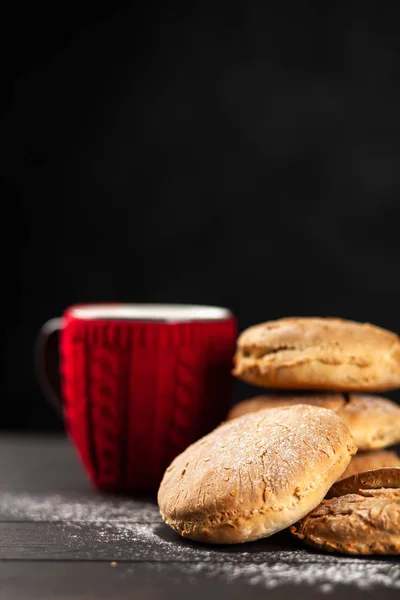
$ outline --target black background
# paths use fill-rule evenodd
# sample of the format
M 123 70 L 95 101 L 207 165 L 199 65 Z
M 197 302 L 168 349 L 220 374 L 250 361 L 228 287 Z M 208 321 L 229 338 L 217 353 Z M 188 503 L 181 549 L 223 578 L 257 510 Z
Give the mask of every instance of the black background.
M 323 4 L 247 2 L 239 3 L 144 3 L 140 6 L 127 2 L 31 4 L 23 9 L 17 2 L 2 19 L 3 63 L 2 117 L 0 121 L 3 285 L 3 361 L 2 428 L 58 429 L 63 425 L 45 401 L 35 380 L 32 355 L 35 336 L 42 323 L 74 302 L 108 301 L 205 303 L 229 306 L 238 317 L 239 327 L 287 315 L 331 315 L 372 322 L 400 333 L 399 238 L 398 230 L 400 182 L 400 101 L 398 13 L 366 3 L 328 10 Z M 238 384 L 235 398 L 248 396 L 250 390 Z

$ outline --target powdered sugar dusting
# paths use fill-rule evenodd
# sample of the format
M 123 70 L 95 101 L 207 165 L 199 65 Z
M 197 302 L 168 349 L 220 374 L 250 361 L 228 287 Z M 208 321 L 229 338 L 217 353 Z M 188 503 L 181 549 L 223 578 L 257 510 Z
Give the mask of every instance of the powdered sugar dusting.
M 152 524 L 144 524 L 133 536 L 133 541 L 137 535 L 142 539 L 152 540 L 157 537 L 157 549 L 166 561 L 171 561 L 171 567 L 183 577 L 194 583 L 201 577 L 221 580 L 229 584 L 239 583 L 271 589 L 284 585 L 303 584 L 311 586 L 324 593 L 330 593 L 340 586 L 354 586 L 362 590 L 372 590 L 377 587 L 396 590 L 400 590 L 400 564 L 393 559 L 357 558 L 313 553 L 306 549 L 291 548 L 279 550 L 270 547 L 268 541 L 260 544 L 260 551 L 246 551 L 246 544 L 235 549 L 202 546 L 178 539 L 169 541 L 159 536 L 162 529 Z M 129 538 L 132 533 L 128 524 L 117 524 L 115 528 L 120 536 Z M 165 569 L 164 565 L 159 564 L 158 569 Z M 174 558 L 180 554 L 179 562 Z
M 379 589 L 400 590 L 400 565 L 394 562 L 377 561 L 360 558 L 335 557 L 322 555 L 316 556 L 307 553 L 301 554 L 295 551 L 290 553 L 292 557 L 275 556 L 275 561 L 258 562 L 255 556 L 253 562 L 232 560 L 226 559 L 218 561 L 198 561 L 168 562 L 168 569 L 171 577 L 178 577 L 181 584 L 188 583 L 196 585 L 200 580 L 205 578 L 229 585 L 243 585 L 260 587 L 269 590 L 289 585 L 304 585 L 309 586 L 321 593 L 328 594 L 342 587 L 353 587 L 362 591 L 371 591 Z M 165 563 L 156 563 L 153 568 L 157 571 L 165 573 Z
M 313 552 L 302 546 L 288 535 L 277 535 L 256 543 L 231 546 L 209 546 L 193 543 L 180 537 L 162 523 L 156 503 L 145 500 L 112 498 L 94 494 L 79 497 L 72 494 L 47 496 L 38 494 L 16 493 L 2 493 L 0 497 L 0 520 L 35 521 L 41 529 L 42 544 L 39 558 L 52 559 L 97 560 L 139 563 L 144 562 L 148 570 L 155 575 L 159 573 L 188 584 L 196 584 L 206 579 L 217 584 L 252 586 L 268 590 L 287 585 L 306 585 L 327 595 L 343 586 L 351 586 L 362 591 L 375 590 L 400 590 L 400 565 L 395 558 L 377 557 L 350 557 Z M 15 557 L 29 557 L 31 551 L 28 542 L 25 549 L 16 548 Z M 125 570 L 128 577 L 130 570 L 135 569 L 127 564 Z M 40 550 L 35 546 L 35 557 Z M 8 548 L 8 558 L 13 554 Z
M 33 521 L 72 522 L 81 521 L 91 523 L 97 523 L 121 521 L 132 521 L 136 520 L 153 522 L 160 520 L 158 508 L 155 502 L 143 500 L 125 499 L 112 499 L 97 494 L 75 497 L 71 495 L 52 495 L 20 493 L 1 493 L 0 498 L 0 520 L 16 520 L 20 521 L 27 520 Z
M 282 585 L 295 584 L 305 584 L 317 588 L 323 592 L 331 592 L 339 585 L 352 585 L 362 590 L 371 590 L 376 587 L 381 587 L 400 590 L 400 576 L 399 565 L 394 563 L 389 565 L 384 563 L 365 561 L 361 559 L 351 559 L 339 558 L 332 563 L 332 556 L 329 562 L 325 559 L 321 561 L 310 561 L 310 557 L 303 556 L 301 561 L 298 556 L 297 564 L 285 561 L 280 561 L 275 564 L 244 564 L 218 563 L 211 569 L 205 564 L 199 564 L 196 568 L 197 574 L 202 573 L 209 577 L 216 577 L 225 579 L 230 584 L 245 580 L 248 584 L 261 586 L 267 589 L 272 589 Z
M 354 586 L 361 590 L 371 590 L 381 588 L 400 590 L 400 564 L 394 559 L 359 557 L 349 557 L 314 553 L 305 548 L 288 548 L 277 550 L 272 538 L 256 544 L 231 547 L 205 546 L 189 542 L 176 536 L 165 526 L 154 523 L 131 524 L 127 523 L 108 524 L 101 535 L 115 550 L 126 544 L 135 549 L 135 554 L 151 560 L 156 564 L 153 568 L 165 571 L 166 565 L 178 575 L 194 584 L 200 578 L 217 579 L 227 584 L 239 583 L 271 589 L 284 585 L 302 584 L 311 586 L 325 593 L 333 592 L 338 586 Z

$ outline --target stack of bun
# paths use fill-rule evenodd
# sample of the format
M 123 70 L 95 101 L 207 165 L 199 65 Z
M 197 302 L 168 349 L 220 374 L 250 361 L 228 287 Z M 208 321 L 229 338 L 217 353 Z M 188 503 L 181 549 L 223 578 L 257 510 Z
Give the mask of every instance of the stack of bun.
M 214 543 L 235 543 L 256 540 L 289 527 L 293 535 L 309 544 L 323 549 L 356 554 L 400 554 L 400 458 L 394 449 L 387 448 L 400 442 L 400 406 L 378 394 L 400 387 L 400 339 L 396 334 L 372 325 L 332 318 L 286 318 L 256 325 L 244 331 L 238 338 L 233 374 L 244 381 L 263 388 L 264 393 L 234 406 L 223 424 L 187 449 L 175 459 L 165 473 L 158 496 L 161 514 L 166 523 L 183 536 L 200 541 Z

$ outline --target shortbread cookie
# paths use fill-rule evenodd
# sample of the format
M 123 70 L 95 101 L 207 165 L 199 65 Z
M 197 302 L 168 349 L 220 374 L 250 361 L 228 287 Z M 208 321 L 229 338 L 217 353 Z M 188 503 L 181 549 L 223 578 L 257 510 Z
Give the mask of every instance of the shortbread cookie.
M 400 339 L 396 334 L 370 324 L 343 320 L 336 318 L 286 318 L 253 326 L 243 332 L 238 339 L 235 361 L 234 375 L 246 382 L 260 386 L 281 389 L 378 392 L 400 387 Z
M 301 518 L 319 504 L 331 486 L 345 470 L 356 451 L 350 432 L 344 422 L 332 411 L 317 407 L 298 406 L 268 409 L 243 416 L 224 424 L 189 447 L 175 459 L 167 470 L 159 488 L 158 499 L 161 515 L 166 523 L 183 536 L 198 541 L 214 543 L 239 543 L 266 537 L 287 527 Z

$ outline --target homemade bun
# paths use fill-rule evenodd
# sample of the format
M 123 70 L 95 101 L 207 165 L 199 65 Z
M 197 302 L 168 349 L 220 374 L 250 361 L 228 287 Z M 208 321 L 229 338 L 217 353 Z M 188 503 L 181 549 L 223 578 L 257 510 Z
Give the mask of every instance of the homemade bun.
M 364 471 L 373 470 L 390 467 L 400 467 L 400 457 L 394 450 L 379 450 L 381 451 L 362 452 L 355 455 L 351 460 L 346 470 L 339 479 L 344 479 L 353 475 Z
M 183 536 L 198 541 L 214 543 L 240 543 L 268 536 L 291 525 L 316 507 L 331 486 L 345 470 L 356 450 L 352 437 L 345 423 L 332 411 L 317 407 L 297 405 L 297 406 L 268 409 L 245 415 L 224 424 L 189 447 L 173 461 L 166 471 L 158 491 L 158 501 L 162 517 L 167 524 Z
M 324 407 L 335 411 L 347 424 L 359 451 L 363 451 L 379 449 L 396 444 L 400 441 L 400 407 L 392 401 L 376 396 L 351 394 L 347 396 L 340 394 L 303 394 L 299 395 L 262 395 L 242 402 L 233 407 L 227 416 L 227 420 L 233 419 L 242 414 L 279 406 L 302 404 Z
M 400 341 L 398 336 L 391 332 L 367 323 L 361 323 L 334 318 L 286 318 L 253 326 L 244 331 L 238 338 L 233 374 L 246 382 L 260 386 L 281 389 L 378 392 L 400 387 Z
M 349 428 L 357 445 L 359 450 L 374 450 L 384 448 L 396 444 L 400 441 L 400 408 L 395 402 L 381 397 L 351 394 L 342 407 L 337 410 L 337 414 L 345 421 Z
M 348 554 L 400 554 L 400 468 L 390 468 L 360 473 L 335 484 L 325 500 L 312 512 L 291 528 L 291 532 L 298 538 L 315 547 L 330 551 L 336 551 Z
M 231 420 L 245 414 L 258 411 L 267 408 L 272 408 L 302 404 L 321 407 L 333 410 L 337 410 L 342 407 L 345 401 L 343 395 L 338 393 L 320 393 L 311 393 L 307 394 L 288 395 L 278 394 L 264 394 L 238 403 L 232 407 L 227 416 L 226 420 Z
M 368 490 L 384 488 L 400 488 L 400 468 L 392 467 L 394 468 L 384 468 L 360 472 L 351 476 L 336 482 L 330 489 L 325 497 L 328 499 L 354 493 L 359 493 L 363 490 Z

